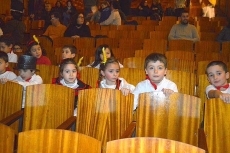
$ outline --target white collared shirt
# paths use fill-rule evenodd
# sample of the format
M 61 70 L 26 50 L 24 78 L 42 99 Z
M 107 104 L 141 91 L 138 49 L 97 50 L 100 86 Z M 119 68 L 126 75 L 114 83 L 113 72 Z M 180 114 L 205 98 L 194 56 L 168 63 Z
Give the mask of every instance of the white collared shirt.
M 9 80 L 12 80 L 16 79 L 17 75 L 16 77 L 16 74 L 10 71 L 7 71 L 2 74 L 0 74 L 0 79 L 3 78 L 5 78 Z
M 133 90 L 134 98 L 134 108 L 135 110 L 138 104 L 138 98 L 140 93 L 151 92 L 155 91 L 157 92 L 161 92 L 163 88 L 164 89 L 170 89 L 174 91 L 174 92 L 178 92 L 177 85 L 173 82 L 169 80 L 164 77 L 162 81 L 157 85 L 157 87 L 156 91 L 152 85 L 149 80 L 145 80 L 138 83 L 134 91 Z

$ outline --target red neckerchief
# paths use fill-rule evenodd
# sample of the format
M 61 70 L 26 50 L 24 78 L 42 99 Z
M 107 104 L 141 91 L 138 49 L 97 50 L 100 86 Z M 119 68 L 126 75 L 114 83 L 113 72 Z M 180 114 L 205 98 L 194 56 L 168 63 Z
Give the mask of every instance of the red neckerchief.
M 215 88 L 218 90 L 222 89 L 220 88 L 225 88 L 225 89 L 229 88 L 229 83 L 223 86 L 216 86 Z
M 157 89 L 157 85 L 151 81 L 148 75 L 146 75 L 146 79 L 150 81 L 151 85 L 153 86 L 155 90 Z
M 29 78 L 24 81 L 29 82 L 31 78 Z
M 116 88 L 114 88 L 119 90 L 120 85 L 121 81 L 122 80 L 117 79 L 116 82 Z

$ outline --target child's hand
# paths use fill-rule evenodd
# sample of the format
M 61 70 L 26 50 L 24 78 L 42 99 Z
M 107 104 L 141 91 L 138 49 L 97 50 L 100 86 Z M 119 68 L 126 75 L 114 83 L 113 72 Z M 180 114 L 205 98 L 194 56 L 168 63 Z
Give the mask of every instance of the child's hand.
M 120 89 L 123 95 L 127 96 L 130 92 L 130 90 L 126 88 L 122 88 Z
M 174 91 L 170 89 L 164 89 L 163 87 L 162 91 L 166 96 L 170 96 L 173 92 L 174 94 Z
M 4 84 L 9 80 L 5 78 L 1 78 L 0 81 L 1 84 Z
M 230 103 L 230 94 L 226 93 L 222 93 L 220 96 L 220 100 L 221 98 L 224 102 L 229 103 Z

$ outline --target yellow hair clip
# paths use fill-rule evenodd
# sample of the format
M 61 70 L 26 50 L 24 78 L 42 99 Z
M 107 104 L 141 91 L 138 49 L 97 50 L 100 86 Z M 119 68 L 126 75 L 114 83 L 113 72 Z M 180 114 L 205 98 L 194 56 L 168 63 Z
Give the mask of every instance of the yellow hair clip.
M 77 64 L 78 68 L 80 66 L 83 59 L 83 57 L 81 57 L 78 62 Z
M 33 36 L 34 41 L 38 43 L 39 45 L 39 41 L 38 38 L 34 35 Z
M 102 51 L 103 55 L 103 59 L 101 63 L 105 64 L 107 60 L 106 51 L 105 53 L 105 48 L 103 46 Z

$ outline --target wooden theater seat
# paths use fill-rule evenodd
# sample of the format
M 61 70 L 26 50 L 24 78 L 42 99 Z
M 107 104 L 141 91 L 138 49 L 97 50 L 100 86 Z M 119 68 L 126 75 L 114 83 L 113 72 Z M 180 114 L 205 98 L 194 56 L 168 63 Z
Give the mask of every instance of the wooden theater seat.
M 3 153 L 13 153 L 14 151 L 14 147 L 15 133 L 13 129 L 8 126 L 5 125 L 0 123 L 0 152 Z

